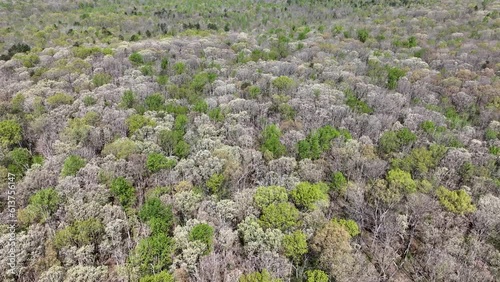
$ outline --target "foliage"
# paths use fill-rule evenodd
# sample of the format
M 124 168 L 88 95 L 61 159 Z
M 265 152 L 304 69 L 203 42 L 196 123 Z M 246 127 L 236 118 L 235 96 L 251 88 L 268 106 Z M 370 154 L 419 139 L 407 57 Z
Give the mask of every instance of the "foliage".
M 195 225 L 191 230 L 189 234 L 189 240 L 191 241 L 195 241 L 197 240 L 203 242 L 207 247 L 207 251 L 204 253 L 207 254 L 211 251 L 213 247 L 213 243 L 214 229 L 209 225 L 204 223 L 200 223 L 200 224 Z
M 172 227 L 173 225 L 173 214 L 170 206 L 165 205 L 157 198 L 152 198 L 147 200 L 141 208 L 138 214 L 139 217 L 142 222 L 147 222 L 150 226 L 153 232 L 153 234 L 164 233 L 168 232 Z
M 8 153 L 9 167 L 10 172 L 15 174 L 18 175 L 23 175 L 26 170 L 31 166 L 32 158 L 30 152 L 25 148 L 16 148 L 14 149 Z
M 66 176 L 75 176 L 81 168 L 83 168 L 86 164 L 86 160 L 76 155 L 72 155 L 68 157 L 67 157 L 65 161 L 64 162 L 63 167 L 61 171 L 61 176 L 65 177 Z
M 135 189 L 130 182 L 123 177 L 118 177 L 113 180 L 110 186 L 110 190 L 113 194 L 116 198 L 117 197 L 119 202 L 122 206 L 127 207 L 134 204 L 135 202 Z
M 462 215 L 468 213 L 475 212 L 476 208 L 473 204 L 471 198 L 466 191 L 462 189 L 453 191 L 446 188 L 440 185 L 436 192 L 440 203 L 449 211 L 458 214 Z
M 297 145 L 298 149 L 299 158 L 302 159 L 308 158 L 314 160 L 320 158 L 322 153 L 329 150 L 331 146 L 331 141 L 334 139 L 342 136 L 345 141 L 352 138 L 350 134 L 347 130 L 338 130 L 334 128 L 329 125 L 327 125 L 312 132 L 307 136 L 305 140 L 299 141 Z
M 52 188 L 48 188 L 40 190 L 30 197 L 29 204 L 26 208 L 19 211 L 18 216 L 19 220 L 25 224 L 30 224 L 33 222 L 38 222 L 43 223 L 55 212 L 56 212 L 61 202 L 61 198 L 56 191 Z
M 275 125 L 273 124 L 265 127 L 262 133 L 262 140 L 261 151 L 265 154 L 269 154 L 270 158 L 278 158 L 285 154 L 286 148 L 280 141 L 281 133 L 280 129 Z
M 292 233 L 284 236 L 282 242 L 284 250 L 285 255 L 290 258 L 296 263 L 298 263 L 302 260 L 302 256 L 308 252 L 307 237 L 302 231 L 296 231 Z
M 225 179 L 224 175 L 220 174 L 214 174 L 206 181 L 206 185 L 210 194 L 217 195 L 220 197 L 223 196 L 224 192 L 223 187 L 225 180 Z
M 253 198 L 255 204 L 258 208 L 262 209 L 272 204 L 284 203 L 288 201 L 288 195 L 286 190 L 284 187 L 276 186 L 269 186 L 267 187 L 258 187 Z
M 154 127 L 156 124 L 154 121 L 149 118 L 142 115 L 136 114 L 135 114 L 126 119 L 126 124 L 127 124 L 130 135 L 134 134 L 136 131 L 145 126 L 150 126 Z
M 273 203 L 262 209 L 262 214 L 260 218 L 260 223 L 262 227 L 267 228 L 272 228 L 279 229 L 285 232 L 295 227 L 299 224 L 299 213 L 295 206 L 290 203 L 287 202 L 283 203 Z
M 290 193 L 291 198 L 298 208 L 303 208 L 308 210 L 312 210 L 316 208 L 319 201 L 326 202 L 329 200 L 327 192 L 329 187 L 324 183 L 319 183 L 313 184 L 306 182 L 300 182 Z
M 126 108 L 133 108 L 137 101 L 136 100 L 135 94 L 130 90 L 126 90 L 122 96 L 121 105 Z
M 271 274 L 265 269 L 264 269 L 260 272 L 255 272 L 247 274 L 243 274 L 239 279 L 238 282 L 279 282 L 283 280 L 272 278 Z
M 130 259 L 132 264 L 138 266 L 139 270 L 142 275 L 149 275 L 163 271 L 168 269 L 172 262 L 172 254 L 174 247 L 174 243 L 173 239 L 162 233 L 160 233 L 140 240 L 134 251 L 133 255 Z
M 144 104 L 147 110 L 152 111 L 160 111 L 164 109 L 164 97 L 162 94 L 158 93 L 147 96 L 145 99 Z
M 22 129 L 18 122 L 14 120 L 2 120 L 4 121 L 0 121 L 0 143 L 3 147 L 7 147 L 18 143 L 21 142 L 22 138 Z
M 328 276 L 324 271 L 320 270 L 309 270 L 305 272 L 305 274 L 307 278 L 306 282 L 328 282 L 329 280 Z
M 106 73 L 97 73 L 93 76 L 92 80 L 95 87 L 99 87 L 109 83 L 112 81 L 112 76 Z
M 72 224 L 63 229 L 56 232 L 54 239 L 54 244 L 56 248 L 60 249 L 66 246 L 75 245 L 79 247 L 90 244 L 96 244 L 101 240 L 101 236 L 104 235 L 104 226 L 100 220 L 96 219 L 87 219 L 89 220 L 77 221 L 73 222 Z
M 331 185 L 333 189 L 341 191 L 345 189 L 347 186 L 348 182 L 343 173 L 338 171 L 332 175 L 332 180 Z
M 363 43 L 365 43 L 368 38 L 369 34 L 368 30 L 364 29 L 361 29 L 357 30 L 357 36 L 359 40 Z
M 401 77 L 405 76 L 406 75 L 406 71 L 397 67 L 388 67 L 387 71 L 388 71 L 387 87 L 392 90 L 396 88 L 397 87 L 397 83 Z
M 348 232 L 351 237 L 354 237 L 360 234 L 360 232 L 359 228 L 357 224 L 354 220 L 348 219 L 349 220 L 343 219 L 338 219 L 336 218 L 332 220 L 334 221 L 334 222 L 339 224 L 345 228 Z
M 387 174 L 387 179 L 389 186 L 390 189 L 399 190 L 399 191 L 403 191 L 406 193 L 411 193 L 416 192 L 416 184 L 414 180 L 412 179 L 411 174 L 402 170 L 395 168 L 397 169 L 391 169 Z
M 103 149 L 102 154 L 104 155 L 108 155 L 113 154 L 115 157 L 120 158 L 126 158 L 137 151 L 137 147 L 134 141 L 131 140 L 127 138 L 120 138 L 109 144 L 106 144 Z
M 157 172 L 163 169 L 171 169 L 175 166 L 177 162 L 173 159 L 168 158 L 163 155 L 164 154 L 158 153 L 150 153 L 147 158 L 146 165 L 149 171 L 153 173 Z
M 140 278 L 139 282 L 174 282 L 174 278 L 169 272 L 165 271 L 162 271 L 159 273 L 151 275 L 147 275 L 143 277 Z
M 272 85 L 278 89 L 280 91 L 282 91 L 290 89 L 294 86 L 295 83 L 293 79 L 289 77 L 285 76 L 280 76 L 272 81 Z
M 407 146 L 416 141 L 416 135 L 409 130 L 410 129 L 406 128 L 406 127 L 396 131 L 386 131 L 381 137 L 379 141 L 379 148 L 386 154 L 391 152 L 400 151 L 403 146 Z
M 135 65 L 139 65 L 144 63 L 144 60 L 142 55 L 137 52 L 133 52 L 129 57 L 130 62 Z
M 57 93 L 53 95 L 49 97 L 48 97 L 46 101 L 48 105 L 55 107 L 62 105 L 68 105 L 73 103 L 74 99 L 73 97 L 67 94 L 63 93 Z
M 365 102 L 356 97 L 352 90 L 349 89 L 345 91 L 346 103 L 350 108 L 359 113 L 373 114 L 373 109 Z

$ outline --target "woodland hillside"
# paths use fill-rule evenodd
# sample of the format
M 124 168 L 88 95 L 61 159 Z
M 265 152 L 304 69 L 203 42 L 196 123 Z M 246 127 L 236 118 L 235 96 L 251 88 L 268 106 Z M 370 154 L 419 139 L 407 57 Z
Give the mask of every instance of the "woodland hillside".
M 0 1 L 0 216 L 0 281 L 84 282 L 226 281 L 231 282 L 457 281 L 500 282 L 500 2 L 488 0 L 434 1 L 383 0 L 279 1 L 269 0 L 95 1 Z

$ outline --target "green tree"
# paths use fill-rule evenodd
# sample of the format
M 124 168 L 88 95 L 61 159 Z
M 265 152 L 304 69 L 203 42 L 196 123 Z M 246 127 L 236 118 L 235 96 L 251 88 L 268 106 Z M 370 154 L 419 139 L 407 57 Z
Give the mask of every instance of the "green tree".
M 173 239 L 162 233 L 160 233 L 140 240 L 130 259 L 132 264 L 138 266 L 139 270 L 142 275 L 150 275 L 154 273 L 158 273 L 167 269 L 172 263 L 172 255 L 174 248 L 174 243 Z
M 368 30 L 364 29 L 361 29 L 357 30 L 357 36 L 359 40 L 363 43 L 365 43 L 368 38 L 369 34 Z
M 316 208 L 316 204 L 320 201 L 328 202 L 328 186 L 324 183 L 319 183 L 313 184 L 306 182 L 301 182 L 290 192 L 290 196 L 297 207 L 305 209 L 312 210 Z
M 84 167 L 86 164 L 86 160 L 76 155 L 72 155 L 67 158 L 66 159 L 63 165 L 63 167 L 61 171 L 61 174 L 63 177 L 68 176 L 75 176 L 80 169 Z
M 267 187 L 258 187 L 256 191 L 253 199 L 255 204 L 258 208 L 262 209 L 270 205 L 270 204 L 274 204 L 283 203 L 288 201 L 288 195 L 285 187 L 277 186 L 269 186 Z
M 135 105 L 137 101 L 136 100 L 135 94 L 130 90 L 126 90 L 122 96 L 121 105 L 126 108 L 133 108 Z
M 138 150 L 137 146 L 135 142 L 127 138 L 121 138 L 116 140 L 112 143 L 108 144 L 105 145 L 102 151 L 102 155 L 108 155 L 112 154 L 116 157 L 121 159 L 125 159 L 126 158 L 130 155 L 134 153 Z
M 2 120 L 4 121 L 0 121 L 0 144 L 5 148 L 10 146 L 16 144 L 20 143 L 22 140 L 22 129 L 18 122 L 14 120 Z
M 101 241 L 101 237 L 104 233 L 104 226 L 100 220 L 92 218 L 87 220 L 81 221 L 76 221 L 67 227 L 56 232 L 54 239 L 54 243 L 55 247 L 59 249 L 66 246 L 77 245 L 75 246 L 79 247 L 90 244 L 97 244 Z
M 162 272 L 152 275 L 147 275 L 141 278 L 140 278 L 139 282 L 174 282 L 174 278 L 173 277 L 170 273 L 166 271 L 162 271 Z
M 133 52 L 129 57 L 130 62 L 134 65 L 136 65 L 136 66 L 144 63 L 144 60 L 142 55 L 137 52 Z
M 211 251 L 213 247 L 213 243 L 214 229 L 209 225 L 204 223 L 200 223 L 200 224 L 195 225 L 192 229 L 189 234 L 189 240 L 191 241 L 195 241 L 197 240 L 203 242 L 207 247 L 205 254 L 207 254 Z
M 414 180 L 412 178 L 410 173 L 396 168 L 397 169 L 392 169 L 388 172 L 387 177 L 388 184 L 390 189 L 394 189 L 396 190 L 403 191 L 406 193 L 411 193 L 416 192 L 416 184 Z
M 465 190 L 462 189 L 453 191 L 441 186 L 436 191 L 440 203 L 449 211 L 458 214 L 464 214 L 473 212 L 477 209 L 472 203 L 471 197 L 467 194 Z
M 174 218 L 171 207 L 165 205 L 157 198 L 151 198 L 146 201 L 139 212 L 139 219 L 143 222 L 147 222 L 150 227 L 151 227 L 153 234 L 164 233 L 168 232 L 172 227 Z
M 288 202 L 283 203 L 271 204 L 263 208 L 262 213 L 260 219 L 260 223 L 262 227 L 267 228 L 274 228 L 279 229 L 285 232 L 298 225 L 299 217 L 299 213 L 295 206 Z
M 291 89 L 294 85 L 295 83 L 293 79 L 289 77 L 285 76 L 280 76 L 272 81 L 272 85 L 278 89 L 279 91 L 283 91 Z
M 56 212 L 61 202 L 61 198 L 55 190 L 54 188 L 47 188 L 39 191 L 30 197 L 28 206 L 26 208 L 19 211 L 18 216 L 19 220 L 25 224 L 30 224 L 33 222 L 38 222 L 43 223 L 55 212 Z
M 63 93 L 57 93 L 53 95 L 49 97 L 48 97 L 46 101 L 49 106 L 56 107 L 62 105 L 69 105 L 73 103 L 74 102 L 74 98 L 71 96 L 67 94 Z
M 161 111 L 165 109 L 165 104 L 164 106 L 165 100 L 165 99 L 163 95 L 159 93 L 158 93 L 147 96 L 145 99 L 144 104 L 146 108 L 146 110 L 151 111 Z
M 274 279 L 266 269 L 264 269 L 260 272 L 255 272 L 247 274 L 243 274 L 239 279 L 238 282 L 279 282 L 283 281 L 279 279 Z
M 223 186 L 225 181 L 225 179 L 224 175 L 220 174 L 214 174 L 206 181 L 206 185 L 210 194 L 217 195 L 220 197 L 224 194 Z
M 24 173 L 31 165 L 32 160 L 31 159 L 31 155 L 27 148 L 16 148 L 14 149 L 8 153 L 8 159 L 10 163 L 9 167 L 9 171 L 17 175 L 24 175 Z
M 112 81 L 112 76 L 106 73 L 96 73 L 93 77 L 92 81 L 95 87 L 99 87 L 109 83 Z
M 128 127 L 129 133 L 131 135 L 135 133 L 136 131 L 145 126 L 152 126 L 152 127 L 156 126 L 156 123 L 151 119 L 142 115 L 136 114 L 134 114 L 127 118 L 126 123 Z
M 123 177 L 119 177 L 115 179 L 114 179 L 111 184 L 110 189 L 114 196 L 118 198 L 119 201 L 122 206 L 127 207 L 135 203 L 135 189 L 130 182 Z
M 163 155 L 164 154 L 158 153 L 151 153 L 147 156 L 146 165 L 147 167 L 150 172 L 155 173 L 163 169 L 170 169 L 176 166 L 176 161 L 173 159 L 168 158 Z
M 388 67 L 387 70 L 388 71 L 387 84 L 388 89 L 392 89 L 391 90 L 395 89 L 400 78 L 406 75 L 406 71 L 396 67 Z
M 186 142 L 184 140 L 180 140 L 174 147 L 174 151 L 173 149 L 175 155 L 180 158 L 185 158 L 189 155 L 190 151 L 190 145 Z
M 302 231 L 296 231 L 292 233 L 284 236 L 282 242 L 284 250 L 285 255 L 291 259 L 294 263 L 298 264 L 302 260 L 302 256 L 308 252 L 307 237 Z
M 281 132 L 279 128 L 273 124 L 264 128 L 262 135 L 262 142 L 261 151 L 265 154 L 269 154 L 271 158 L 278 158 L 284 155 L 286 151 L 286 147 L 280 142 Z
M 347 188 L 348 181 L 347 180 L 343 173 L 339 171 L 336 171 L 332 176 L 332 180 L 331 184 L 332 188 L 336 190 L 341 191 Z
M 348 232 L 351 237 L 353 237 L 359 235 L 360 233 L 359 227 L 355 221 L 350 219 L 346 220 L 347 219 L 338 219 L 336 218 L 332 220 L 332 221 L 339 224 L 345 228 Z
M 320 270 L 309 270 L 305 272 L 305 274 L 307 278 L 306 282 L 328 282 L 329 280 L 328 276 L 324 271 Z

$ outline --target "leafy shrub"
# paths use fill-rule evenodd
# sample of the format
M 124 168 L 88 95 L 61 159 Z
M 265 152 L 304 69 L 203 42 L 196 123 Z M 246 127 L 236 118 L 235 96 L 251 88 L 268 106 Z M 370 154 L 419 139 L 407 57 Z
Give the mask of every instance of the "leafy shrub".
M 159 233 L 147 238 L 141 239 L 135 249 L 130 259 L 132 264 L 138 266 L 139 270 L 142 275 L 148 275 L 161 272 L 168 269 L 168 268 L 172 263 L 172 255 L 174 248 L 174 243 L 173 239 L 162 233 Z
M 426 121 L 425 121 L 420 124 L 420 128 L 425 132 L 428 134 L 433 134 L 436 129 L 436 126 L 434 122 L 429 120 L 428 120 Z
M 414 180 L 412 179 L 411 174 L 405 171 L 395 168 L 397 169 L 392 169 L 388 172 L 387 176 L 387 180 L 389 184 L 389 188 L 393 190 L 397 190 L 406 192 L 407 193 L 411 193 L 416 192 L 416 184 Z
M 11 59 L 15 54 L 20 53 L 26 53 L 30 51 L 31 49 L 32 48 L 28 45 L 23 43 L 18 43 L 14 44 L 8 49 L 7 54 L 4 54 L 0 56 L 0 60 L 4 60 L 7 61 Z
M 336 172 L 332 175 L 332 179 L 331 186 L 336 190 L 342 191 L 343 190 L 347 187 L 348 182 L 343 173 L 341 172 Z
M 71 96 L 67 94 L 61 93 L 57 93 L 47 98 L 47 100 L 46 100 L 48 105 L 55 107 L 62 105 L 68 105 L 73 103 L 74 102 L 74 98 Z
M 47 188 L 39 191 L 30 197 L 29 204 L 26 208 L 19 211 L 18 217 L 21 222 L 25 224 L 30 224 L 34 222 L 44 223 L 54 212 L 56 212 L 61 202 L 61 199 L 57 192 L 52 188 Z
M 357 36 L 359 40 L 363 43 L 365 43 L 368 38 L 369 34 L 368 30 L 364 29 L 359 29 L 361 30 L 357 30 Z
M 136 103 L 136 101 L 135 94 L 130 90 L 126 90 L 124 93 L 124 95 L 122 97 L 121 105 L 126 108 L 133 108 Z
M 137 52 L 133 52 L 129 57 L 130 62 L 134 65 L 139 65 L 144 63 L 144 60 L 142 55 Z
M 160 271 L 162 272 L 152 275 L 147 275 L 141 278 L 140 278 L 139 282 L 174 282 L 174 279 L 172 275 L 166 271 Z
M 149 118 L 138 114 L 134 114 L 127 118 L 126 123 L 128 127 L 129 132 L 129 136 L 135 133 L 136 131 L 145 126 L 153 126 L 151 127 L 157 126 L 155 122 Z
M 118 198 L 119 202 L 122 206 L 127 207 L 133 205 L 135 202 L 135 189 L 130 182 L 123 177 L 119 177 L 115 179 L 114 179 L 111 184 L 110 189 L 113 195 Z
M 164 105 L 164 97 L 162 94 L 158 93 L 154 94 L 153 94 L 146 97 L 144 103 L 147 110 L 152 111 L 159 111 L 164 110 L 165 106 Z
M 289 89 L 293 87 L 295 83 L 293 79 L 286 76 L 280 76 L 272 81 L 272 85 L 278 89 L 279 91 L 283 91 Z
M 220 174 L 214 174 L 206 181 L 206 185 L 208 189 L 208 190 L 211 194 L 216 195 L 220 197 L 222 197 L 224 193 L 223 188 L 224 183 L 225 179 L 224 175 Z
M 386 131 L 381 137 L 379 141 L 379 147 L 384 153 L 388 153 L 398 151 L 404 146 L 408 145 L 416 141 L 416 135 L 411 132 L 408 128 L 403 128 L 396 131 Z
M 2 120 L 4 121 L 0 121 L 0 143 L 3 147 L 7 147 L 18 143 L 21 142 L 22 138 L 22 129 L 18 122 L 14 120 Z
M 89 219 L 82 221 L 76 221 L 69 226 L 63 229 L 56 232 L 54 239 L 54 244 L 56 248 L 60 249 L 63 247 L 68 246 L 75 245 L 79 247 L 90 244 L 96 244 L 101 241 L 101 237 L 104 233 L 104 226 L 99 219 Z
M 262 134 L 262 143 L 261 150 L 264 154 L 269 156 L 269 158 L 278 158 L 285 154 L 286 148 L 280 141 L 281 133 L 280 129 L 276 125 L 272 124 L 272 125 L 267 126 L 264 130 Z
M 31 166 L 31 155 L 29 151 L 25 148 L 16 148 L 14 149 L 8 153 L 8 159 L 10 163 L 9 167 L 9 171 L 17 175 L 23 175 L 26 170 Z
M 91 47 L 80 46 L 72 48 L 73 55 L 81 59 L 85 59 L 89 56 L 94 55 L 92 54 L 97 54 L 102 52 L 100 48 L 98 47 Z
M 182 62 L 178 62 L 174 64 L 173 67 L 175 74 L 179 75 L 184 73 L 186 70 L 186 65 Z
M 324 271 L 320 270 L 309 270 L 305 272 L 305 274 L 307 278 L 306 282 L 328 282 L 329 280 L 328 276 Z
M 163 155 L 163 154 L 159 153 L 150 153 L 147 158 L 146 165 L 149 171 L 153 173 L 157 172 L 163 169 L 170 169 L 176 166 L 176 161 L 173 159 L 168 158 Z
M 145 76 L 152 76 L 154 73 L 152 65 L 148 64 L 149 65 L 145 65 L 140 68 L 141 73 Z
M 279 282 L 283 281 L 279 279 L 274 279 L 266 269 L 264 269 L 260 272 L 255 272 L 247 274 L 243 274 L 239 279 L 238 282 Z
M 302 231 L 296 231 L 283 237 L 282 243 L 284 250 L 284 254 L 288 257 L 292 259 L 295 263 L 299 263 L 301 260 L 303 255 L 308 252 L 307 237 Z
M 170 206 L 166 206 L 157 198 L 152 198 L 147 200 L 140 210 L 138 215 L 142 222 L 147 222 L 151 228 L 153 234 L 164 233 L 168 232 L 172 228 L 173 224 L 173 215 L 172 210 Z
M 406 75 L 406 71 L 396 67 L 388 67 L 387 71 L 388 71 L 387 85 L 388 89 L 392 89 L 391 90 L 395 89 L 400 78 Z
M 261 89 L 257 86 L 250 86 L 248 89 L 249 93 L 251 98 L 254 99 L 258 98 L 258 97 L 261 93 Z
M 328 186 L 323 183 L 319 183 L 313 184 L 306 182 L 301 182 L 290 192 L 290 196 L 297 207 L 312 210 L 316 208 L 316 204 L 320 201 L 328 201 L 328 194 L 327 196 Z
M 126 158 L 137 151 L 137 146 L 135 142 L 127 138 L 120 138 L 111 143 L 105 145 L 102 152 L 103 155 L 108 155 L 112 154 L 116 157 L 121 159 L 125 159 Z
M 343 136 L 346 140 L 352 138 L 350 134 L 347 130 L 338 130 L 328 125 L 311 132 L 304 140 L 299 141 L 297 145 L 298 149 L 299 158 L 302 159 L 306 158 L 313 159 L 319 159 L 322 153 L 329 150 L 331 146 L 330 141 L 338 137 Z
M 190 152 L 190 148 L 191 148 L 189 144 L 183 140 L 180 140 L 174 147 L 174 152 L 175 156 L 176 156 L 182 159 L 182 158 L 186 158 L 189 154 Z
M 337 223 L 344 227 L 351 237 L 357 236 L 360 232 L 359 228 L 356 222 L 353 220 L 347 219 L 349 220 L 343 219 L 333 219 L 333 222 Z
M 209 225 L 204 223 L 200 223 L 200 224 L 195 225 L 192 229 L 189 234 L 189 240 L 191 241 L 195 241 L 197 240 L 202 242 L 207 245 L 207 251 L 205 254 L 209 253 L 213 246 L 213 242 L 214 228 Z
M 206 113 L 208 110 L 208 105 L 204 100 L 200 100 L 194 105 L 193 110 L 196 112 L 202 113 Z
M 347 90 L 345 93 L 346 99 L 346 103 L 350 108 L 359 113 L 364 113 L 369 114 L 373 113 L 373 109 L 366 104 L 366 103 L 355 96 L 352 90 Z
M 449 190 L 442 186 L 440 186 L 436 192 L 440 203 L 449 211 L 458 214 L 462 214 L 474 212 L 476 208 L 472 203 L 471 197 L 467 194 L 465 190 L 462 189 L 453 191 Z
M 283 203 L 288 201 L 288 196 L 287 192 L 285 188 L 280 186 L 270 186 L 266 187 L 258 187 L 254 195 L 253 199 L 255 204 L 258 208 L 262 209 L 272 204 Z
M 272 228 L 279 229 L 285 232 L 298 225 L 299 213 L 293 204 L 286 202 L 284 203 L 271 204 L 262 209 L 262 213 L 260 219 L 260 223 L 263 228 Z
M 96 98 L 93 97 L 89 95 L 85 96 L 82 100 L 85 106 L 88 107 L 96 104 L 97 102 Z
M 63 165 L 63 167 L 61 171 L 61 176 L 65 177 L 66 176 L 75 176 L 80 169 L 84 167 L 86 164 L 86 160 L 76 155 L 72 155 L 67 158 L 66 159 Z
M 225 116 L 224 115 L 222 111 L 219 107 L 217 107 L 210 110 L 209 110 L 208 114 L 209 118 L 213 121 L 221 122 L 224 121 Z
M 104 85 L 110 83 L 112 79 L 111 75 L 110 75 L 106 73 L 96 73 L 93 77 L 93 79 L 92 80 L 95 87 L 99 87 Z

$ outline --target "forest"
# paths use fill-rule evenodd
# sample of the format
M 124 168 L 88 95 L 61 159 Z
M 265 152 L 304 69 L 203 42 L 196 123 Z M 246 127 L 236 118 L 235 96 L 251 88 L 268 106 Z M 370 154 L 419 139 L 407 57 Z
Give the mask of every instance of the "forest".
M 99 0 L 36 0 L 22 1 L 0 0 L 0 250 L 0 281 L 43 282 L 321 282 L 500 281 L 500 2 L 495 0 L 220 0 L 209 1 Z

